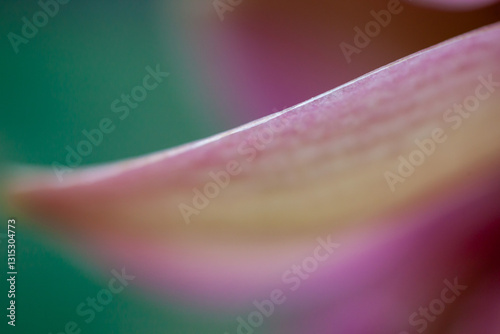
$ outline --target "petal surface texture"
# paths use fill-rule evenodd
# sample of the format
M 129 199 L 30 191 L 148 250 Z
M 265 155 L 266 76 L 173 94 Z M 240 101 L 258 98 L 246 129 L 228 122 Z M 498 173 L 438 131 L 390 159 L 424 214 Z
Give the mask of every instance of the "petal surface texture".
M 429 324 L 430 333 L 449 330 L 454 315 L 468 309 L 464 302 L 478 303 L 476 299 L 499 286 L 491 283 L 498 274 L 498 253 L 500 204 L 500 24 L 495 24 L 414 54 L 292 108 L 207 139 L 143 157 L 75 171 L 56 177 L 52 170 L 13 181 L 7 197 L 12 206 L 44 221 L 48 227 L 65 232 L 78 247 L 90 249 L 100 264 L 129 267 L 148 290 L 207 306 L 243 309 L 278 288 L 290 294 L 277 317 L 287 319 L 288 332 L 341 333 L 383 333 L 408 330 L 408 316 L 440 294 L 445 279 L 470 286 L 470 293 L 449 307 L 449 315 Z M 292 292 L 285 276 L 290 267 L 312 255 L 327 239 L 339 245 L 331 255 L 324 246 L 326 259 Z M 474 323 L 497 321 L 493 314 L 474 312 L 460 333 L 473 333 Z M 498 292 L 488 298 L 488 304 L 499 307 Z

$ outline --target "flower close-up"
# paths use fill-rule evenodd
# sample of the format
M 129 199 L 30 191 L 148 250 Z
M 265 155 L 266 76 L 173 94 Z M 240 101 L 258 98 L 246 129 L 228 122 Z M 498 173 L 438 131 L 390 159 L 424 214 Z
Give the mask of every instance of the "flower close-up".
M 58 0 L 42 0 L 37 4 L 5 5 L 4 50 L 11 69 L 4 69 L 5 120 L 0 133 L 2 161 L 1 197 L 3 226 L 1 243 L 7 280 L 4 325 L 15 333 L 154 333 L 475 334 L 500 334 L 500 21 L 500 4 L 495 1 L 446 0 L 322 2 L 203 0 L 188 2 L 163 1 L 80 4 Z

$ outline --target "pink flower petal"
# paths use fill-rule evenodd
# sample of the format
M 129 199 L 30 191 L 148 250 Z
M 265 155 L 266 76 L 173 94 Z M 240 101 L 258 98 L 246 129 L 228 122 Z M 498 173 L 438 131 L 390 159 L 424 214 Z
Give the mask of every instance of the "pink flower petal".
M 496 24 L 408 57 L 293 108 L 208 139 L 134 160 L 91 168 L 64 175 L 61 183 L 49 172 L 13 182 L 9 195 L 11 204 L 47 221 L 48 226 L 66 231 L 81 246 L 93 249 L 102 264 L 120 264 L 137 273 L 137 278 L 147 289 L 193 302 L 229 307 L 241 307 L 254 299 L 263 298 L 274 288 L 287 289 L 281 276 L 292 265 L 303 260 L 316 246 L 315 238 L 330 235 L 342 246 L 292 295 L 282 311 L 297 322 L 319 327 L 316 333 L 330 333 L 333 327 L 349 333 L 383 333 L 402 327 L 415 308 L 439 291 L 442 280 L 464 277 L 464 282 L 473 282 L 490 264 L 491 252 L 474 245 L 477 240 L 487 240 L 488 246 L 498 241 L 500 143 L 499 120 L 500 90 L 496 83 L 500 78 L 500 24 Z M 427 142 L 438 127 L 447 138 L 441 142 L 433 142 L 434 150 L 403 182 L 389 186 L 386 171 L 398 172 L 399 157 L 410 158 L 418 148 L 415 139 Z M 475 95 L 484 97 L 471 114 L 461 117 L 448 111 L 454 104 L 469 103 Z M 192 201 L 198 192 L 205 193 L 207 205 L 197 205 Z M 188 206 L 194 209 L 191 216 L 180 209 Z M 215 182 L 212 172 L 225 177 Z M 318 316 L 306 313 L 315 306 Z M 439 324 L 450 325 L 445 319 Z
M 493 4 L 497 2 L 497 0 L 410 0 L 411 2 L 442 9 L 461 10 L 470 10 L 479 8 Z

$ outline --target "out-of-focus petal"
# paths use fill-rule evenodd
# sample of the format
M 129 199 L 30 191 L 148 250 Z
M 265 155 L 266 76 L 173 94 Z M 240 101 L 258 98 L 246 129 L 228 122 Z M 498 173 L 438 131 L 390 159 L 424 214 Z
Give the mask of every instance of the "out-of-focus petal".
M 180 13 L 178 23 L 182 49 L 197 74 L 194 85 L 203 90 L 202 99 L 208 91 L 210 97 L 206 99 L 217 105 L 223 119 L 231 119 L 230 124 L 240 124 L 272 113 L 301 102 L 386 64 L 463 33 L 498 21 L 500 6 L 472 11 L 443 11 L 407 1 L 381 0 L 326 1 L 316 0 L 307 3 L 282 0 L 269 1 L 263 0 L 245 1 L 224 12 L 222 22 L 211 0 L 201 0 L 194 2 L 177 2 L 165 11 Z M 397 8 L 380 29 L 364 42 L 357 31 L 366 31 L 367 26 L 378 25 L 374 15 L 387 15 L 388 7 Z M 358 47 L 356 52 L 346 57 L 341 47 L 343 42 Z
M 462 267 L 462 250 L 480 235 L 491 233 L 497 225 L 500 154 L 499 112 L 500 90 L 497 83 L 500 78 L 500 24 L 471 33 L 401 60 L 295 107 L 203 141 L 129 161 L 77 171 L 60 181 L 50 173 L 20 179 L 10 187 L 10 203 L 36 217 L 44 217 L 50 226 L 67 232 L 84 247 L 93 248 L 102 263 L 120 263 L 143 276 L 136 275 L 149 289 L 184 298 L 225 305 L 241 305 L 282 285 L 282 272 L 314 249 L 316 237 L 330 235 L 342 246 L 295 295 L 297 299 L 284 307 L 292 314 L 306 305 L 319 305 L 319 314 L 332 308 L 351 313 L 362 304 L 362 299 L 379 300 L 376 290 L 387 292 L 387 305 L 364 313 L 363 322 L 338 316 L 326 324 L 336 323 L 352 333 L 365 333 L 368 327 L 386 318 L 387 327 L 375 328 L 372 333 L 401 326 L 405 314 L 438 289 L 437 282 L 457 272 L 469 283 L 487 263 L 474 264 L 474 260 L 483 258 L 484 251 L 470 251 L 471 261 Z M 439 127 L 447 139 L 434 145 L 434 151 L 392 192 L 385 176 L 387 171 L 397 172 L 400 156 L 407 158 L 419 148 L 414 140 L 426 141 Z M 479 94 L 484 97 L 471 114 L 460 119 L 448 109 Z M 399 313 L 393 323 L 387 321 L 387 312 L 397 307 Z M 188 214 L 180 208 L 192 207 L 195 213 Z M 345 308 L 335 305 L 335 300 L 343 300 Z
M 410 0 L 408 1 L 428 6 L 442 9 L 461 10 L 471 10 L 479 8 L 493 4 L 497 2 L 497 0 Z
M 11 195 L 13 201 L 39 215 L 73 222 L 73 226 L 83 229 L 119 228 L 125 233 L 131 229 L 134 234 L 139 221 L 144 235 L 162 236 L 186 230 L 186 219 L 194 225 L 191 230 L 210 234 L 216 227 L 227 233 L 266 233 L 286 230 L 290 234 L 306 231 L 315 233 L 324 229 L 347 224 L 351 221 L 380 216 L 397 208 L 404 208 L 420 202 L 430 202 L 455 187 L 496 171 L 499 161 L 500 134 L 497 130 L 499 89 L 483 87 L 479 93 L 488 95 L 487 99 L 478 102 L 476 110 L 464 118 L 449 109 L 476 94 L 478 86 L 491 79 L 494 85 L 499 76 L 499 24 L 460 37 L 397 62 L 293 108 L 205 140 L 133 160 L 77 171 L 59 181 L 53 172 L 19 181 Z M 392 194 L 385 176 L 386 171 L 397 172 L 400 154 L 407 158 L 417 147 L 415 140 L 426 141 L 436 128 L 441 128 L 446 141 L 436 144 L 435 152 L 409 177 Z M 194 207 L 193 199 L 198 192 L 205 193 L 210 203 L 198 213 L 182 215 L 181 203 Z

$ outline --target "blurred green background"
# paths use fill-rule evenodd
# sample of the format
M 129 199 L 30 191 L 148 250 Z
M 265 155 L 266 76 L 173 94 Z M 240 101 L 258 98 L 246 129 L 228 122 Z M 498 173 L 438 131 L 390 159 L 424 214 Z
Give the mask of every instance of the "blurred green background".
M 117 127 L 81 162 L 82 166 L 136 156 L 174 146 L 215 133 L 230 126 L 219 119 L 206 101 L 189 84 L 195 79 L 192 67 L 182 51 L 183 43 L 182 37 L 176 33 L 176 16 L 168 2 L 146 1 L 72 1 L 59 7 L 59 11 L 28 43 L 19 45 L 19 53 L 15 53 L 7 36 L 10 31 L 21 36 L 22 16 L 30 19 L 40 8 L 36 1 L 2 1 L 0 8 L 1 26 L 0 153 L 2 161 L 50 166 L 54 161 L 64 163 L 67 153 L 65 146 L 75 147 L 83 139 L 82 130 L 96 128 L 102 118 L 110 118 Z M 76 321 L 84 333 L 223 333 L 222 322 L 201 315 L 193 317 L 166 303 L 147 299 L 132 287 L 115 296 L 112 302 L 87 325 L 75 311 L 77 305 L 96 294 L 111 277 L 110 272 L 96 274 L 79 261 L 56 239 L 36 228 L 34 223 L 18 218 L 17 257 L 16 328 L 7 327 L 6 311 L 8 286 L 5 278 L 7 245 L 4 234 L 0 240 L 0 257 L 2 281 L 0 287 L 2 318 L 0 332 L 33 333 L 60 333 L 68 321 Z M 141 83 L 148 65 L 153 68 L 157 65 L 171 75 L 148 95 L 146 99 L 123 120 L 110 110 L 111 102 Z M 2 212 L 0 233 L 6 234 L 9 212 Z

